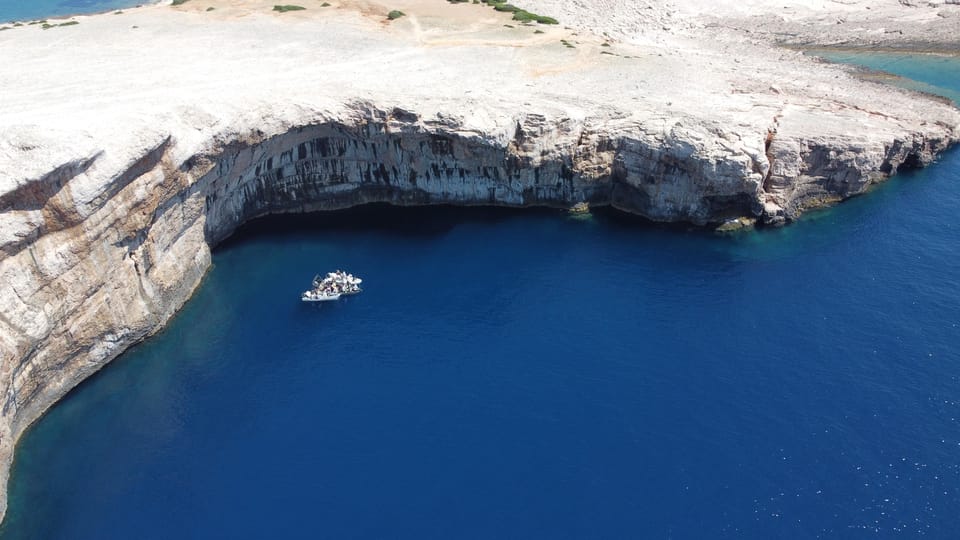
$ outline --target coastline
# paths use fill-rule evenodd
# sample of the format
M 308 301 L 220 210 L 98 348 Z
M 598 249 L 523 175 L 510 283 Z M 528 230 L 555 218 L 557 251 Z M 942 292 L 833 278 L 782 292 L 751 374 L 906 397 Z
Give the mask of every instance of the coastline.
M 805 45 L 781 44 L 784 48 L 801 52 L 814 52 L 819 51 L 845 53 L 868 54 L 874 53 L 883 54 L 924 55 L 954 57 L 960 57 L 960 43 L 954 44 L 920 43 L 904 43 L 903 46 L 858 44 L 854 43 L 849 45 L 834 44 L 826 46 L 813 44 Z
M 947 105 L 960 107 L 960 93 L 944 88 L 948 74 L 944 74 L 939 78 L 943 81 L 939 87 L 912 79 L 909 75 L 899 75 L 889 71 L 888 67 L 896 67 L 896 62 L 926 57 L 946 61 L 960 57 L 958 54 L 945 54 L 926 52 L 905 52 L 900 50 L 869 48 L 844 48 L 833 47 L 803 50 L 804 54 L 834 65 L 846 66 L 854 76 L 865 81 L 887 84 L 922 94 Z M 853 64 L 849 59 L 860 59 L 861 64 Z M 955 76 L 960 77 L 960 71 L 954 70 Z
M 51 20 L 73 19 L 79 17 L 97 16 L 99 15 L 112 14 L 119 10 L 129 10 L 162 5 L 168 5 L 169 0 L 138 0 L 138 3 L 129 7 L 102 10 L 77 12 L 59 15 L 52 15 L 40 18 L 16 19 L 0 20 L 0 27 L 4 27 L 9 25 L 9 29 L 13 29 L 13 25 L 18 25 L 22 26 L 39 23 L 40 21 Z
M 157 332 L 198 287 L 210 263 L 209 249 L 246 220 L 269 213 L 313 211 L 378 201 L 400 204 L 483 204 L 568 206 L 584 198 L 656 220 L 704 223 L 749 215 L 773 226 L 793 219 L 808 207 L 861 193 L 902 167 L 924 166 L 960 138 L 958 110 L 909 92 L 862 85 L 843 68 L 823 66 L 785 50 L 766 60 L 775 45 L 731 32 L 720 43 L 703 43 L 680 31 L 662 32 L 656 49 L 587 32 L 592 24 L 559 17 L 577 28 L 504 28 L 510 18 L 479 6 L 405 4 L 410 17 L 386 24 L 384 6 L 363 10 L 345 1 L 333 11 L 274 15 L 260 1 L 255 11 L 223 1 L 214 15 L 155 4 L 131 12 L 144 37 L 105 14 L 84 16 L 86 23 L 57 35 L 81 52 L 96 50 L 105 31 L 121 42 L 92 60 L 49 49 L 49 36 L 0 34 L 0 50 L 29 52 L 39 59 L 4 89 L 12 99 L 0 109 L 0 169 L 11 174 L 0 187 L 0 221 L 6 229 L 0 261 L 2 312 L 0 335 L 5 402 L 0 430 L 0 480 L 5 485 L 16 440 L 57 399 L 130 346 Z M 115 82 L 92 75 L 101 60 L 118 68 Z M 209 52 L 211 41 L 234 41 L 243 53 Z M 740 51 L 730 66 L 710 67 L 731 50 Z M 538 2 L 536 11 L 552 15 L 549 2 Z M 279 28 L 287 31 L 279 42 L 269 41 Z M 475 69 L 456 66 L 482 57 Z M 39 96 L 25 88 L 49 88 Z M 181 64 L 193 52 L 190 70 Z M 56 90 L 63 79 L 73 86 Z

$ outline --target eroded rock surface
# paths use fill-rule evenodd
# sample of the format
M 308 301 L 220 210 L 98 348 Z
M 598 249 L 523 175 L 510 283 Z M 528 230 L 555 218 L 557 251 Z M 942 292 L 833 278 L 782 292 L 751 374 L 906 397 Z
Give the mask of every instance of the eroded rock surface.
M 213 13 L 190 7 L 152 6 L 114 15 L 81 17 L 79 25 L 42 30 L 25 26 L 0 33 L 0 52 L 6 76 L 0 79 L 0 293 L 0 479 L 4 484 L 17 437 L 57 399 L 134 343 L 158 330 L 192 294 L 210 264 L 210 248 L 248 219 L 265 214 L 342 208 L 368 202 L 568 206 L 584 200 L 667 222 L 780 224 L 808 209 L 857 194 L 903 167 L 925 166 L 959 137 L 960 115 L 954 107 L 924 96 L 855 79 L 847 71 L 773 46 L 774 34 L 744 31 L 752 17 L 771 15 L 755 2 L 739 2 L 724 18 L 654 2 L 531 0 L 530 8 L 560 18 L 567 27 L 527 28 L 484 6 L 407 0 L 385 4 L 345 2 L 320 10 L 275 15 L 266 3 L 221 0 Z M 790 23 L 798 26 L 857 7 L 826 2 Z M 878 12 L 910 18 L 913 8 L 880 1 Z M 387 24 L 383 15 L 398 7 L 409 16 Z M 871 20 L 864 5 L 856 15 Z

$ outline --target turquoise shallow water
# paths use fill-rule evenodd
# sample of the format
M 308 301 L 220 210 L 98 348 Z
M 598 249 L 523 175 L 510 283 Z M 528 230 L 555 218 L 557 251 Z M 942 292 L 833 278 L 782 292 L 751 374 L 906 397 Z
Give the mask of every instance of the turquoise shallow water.
M 871 53 L 867 55 L 861 53 L 832 50 L 823 50 L 810 53 L 834 62 L 862 65 L 871 69 L 896 74 L 905 78 L 894 82 L 899 85 L 948 97 L 956 103 L 960 103 L 960 89 L 957 84 L 960 79 L 960 63 L 957 56 L 931 54 L 923 55 L 911 55 L 892 53 Z
M 871 538 L 906 537 L 955 538 L 960 522 L 960 155 L 955 150 L 933 167 L 896 178 L 872 192 L 786 228 L 720 238 L 706 233 L 654 226 L 611 212 L 581 222 L 550 211 L 368 208 L 342 213 L 253 222 L 214 254 L 214 266 L 201 289 L 165 331 L 124 355 L 74 391 L 29 431 L 20 444 L 10 486 L 10 508 L 0 536 L 11 539 L 198 538 L 320 537 L 325 538 Z M 333 305 L 306 306 L 296 300 L 314 273 L 343 266 L 367 279 L 364 294 Z
M 87 14 L 117 9 L 128 8 L 143 4 L 149 4 L 154 0 L 0 0 L 0 22 L 11 21 L 24 21 L 79 14 Z

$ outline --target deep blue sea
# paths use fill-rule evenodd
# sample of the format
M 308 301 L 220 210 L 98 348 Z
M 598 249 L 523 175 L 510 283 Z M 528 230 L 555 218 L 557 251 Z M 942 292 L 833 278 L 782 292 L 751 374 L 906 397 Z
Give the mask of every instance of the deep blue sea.
M 37 20 L 49 17 L 60 17 L 69 15 L 86 14 L 131 7 L 155 2 L 157 0 L 0 0 L 0 22 Z
M 956 149 L 931 168 L 901 176 L 860 197 L 781 229 L 723 237 L 700 231 L 658 226 L 608 211 L 581 222 L 554 211 L 360 208 L 355 211 L 253 222 L 215 252 L 213 268 L 197 294 L 163 332 L 127 353 L 76 389 L 29 431 L 20 443 L 10 485 L 10 508 L 0 536 L 6 539 L 379 538 L 957 538 L 960 522 L 960 156 Z M 341 267 L 365 278 L 365 293 L 330 305 L 303 305 L 297 299 L 314 274 Z M 910 60 L 911 76 L 958 90 L 960 79 L 944 79 L 929 57 Z

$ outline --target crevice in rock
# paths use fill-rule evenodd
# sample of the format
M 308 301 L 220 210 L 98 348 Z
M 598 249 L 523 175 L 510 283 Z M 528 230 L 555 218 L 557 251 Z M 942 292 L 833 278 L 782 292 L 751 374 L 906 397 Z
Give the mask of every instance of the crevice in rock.
M 919 169 L 924 167 L 924 162 L 919 153 L 915 152 L 909 152 L 905 158 L 898 169 L 898 170 L 902 171 L 913 170 Z
M 43 209 L 54 196 L 73 178 L 86 172 L 103 153 L 99 152 L 90 157 L 68 162 L 59 166 L 37 179 L 30 180 L 13 190 L 0 196 L 0 212 L 13 211 L 33 211 Z
M 773 174 L 775 162 L 775 157 L 772 148 L 776 134 L 775 127 L 767 130 L 767 134 L 764 138 L 764 149 L 765 155 L 768 161 L 768 166 L 766 174 L 762 182 L 762 187 L 765 192 L 773 192 L 773 185 L 771 179 Z

